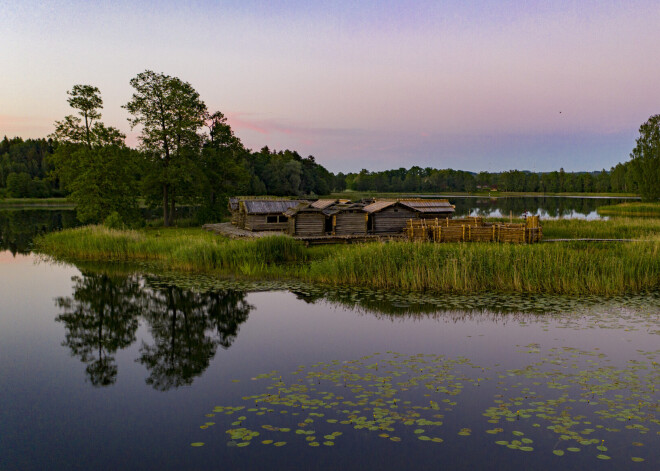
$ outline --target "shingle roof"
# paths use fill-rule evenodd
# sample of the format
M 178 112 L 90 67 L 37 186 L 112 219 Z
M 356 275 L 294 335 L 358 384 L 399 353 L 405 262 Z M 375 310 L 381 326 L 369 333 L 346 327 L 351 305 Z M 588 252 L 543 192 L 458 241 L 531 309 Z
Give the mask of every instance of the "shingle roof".
M 229 197 L 228 205 L 231 211 L 235 211 L 239 209 L 238 208 L 239 199 L 235 197 L 231 197 L 230 199 Z
M 372 213 L 380 211 L 396 203 L 396 201 L 377 201 L 375 202 L 370 204 L 364 207 L 364 211 L 369 212 L 367 213 Z
M 407 201 L 403 200 L 405 201 L 400 201 L 401 204 L 419 212 L 432 213 L 453 213 L 455 210 L 453 206 L 446 200 L 431 200 L 421 201 L 417 200 L 413 201 Z
M 247 214 L 282 214 L 290 208 L 297 206 L 302 201 L 298 200 L 245 200 L 241 202 L 244 204 Z
M 312 207 L 320 209 L 324 209 L 336 203 L 338 201 L 334 199 L 320 199 L 311 204 Z

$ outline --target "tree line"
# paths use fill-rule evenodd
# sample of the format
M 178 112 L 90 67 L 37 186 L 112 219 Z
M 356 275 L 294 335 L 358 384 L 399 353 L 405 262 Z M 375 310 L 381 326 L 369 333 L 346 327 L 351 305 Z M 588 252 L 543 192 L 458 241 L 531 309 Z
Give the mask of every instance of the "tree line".
M 364 169 L 358 173 L 334 174 L 316 162 L 313 156 L 303 157 L 294 150 L 275 151 L 265 147 L 257 151 L 248 150 L 234 133 L 222 112 L 209 110 L 193 86 L 179 78 L 147 70 L 132 78 L 133 97 L 122 107 L 128 111 L 130 127 L 139 131 L 139 146 L 135 149 L 127 147 L 124 133 L 102 122 L 103 102 L 99 88 L 89 85 L 74 85 L 68 93 L 68 102 L 74 112 L 55 123 L 55 131 L 46 139 L 28 140 L 4 138 L 0 143 L 0 196 L 25 197 L 67 196 L 77 204 L 78 219 L 91 223 L 107 221 L 111 224 L 131 223 L 140 219 L 139 204 L 161 209 L 164 226 L 173 225 L 180 205 L 198 206 L 197 216 L 200 221 L 216 219 L 225 213 L 227 195 L 238 194 L 292 196 L 321 195 L 344 190 L 387 192 L 428 192 L 492 190 L 530 192 L 609 192 L 640 193 L 648 199 L 657 198 L 660 187 L 660 115 L 651 117 L 640 129 L 640 135 L 630 161 L 599 172 L 557 172 L 539 173 L 514 170 L 496 173 L 413 167 L 374 172 Z

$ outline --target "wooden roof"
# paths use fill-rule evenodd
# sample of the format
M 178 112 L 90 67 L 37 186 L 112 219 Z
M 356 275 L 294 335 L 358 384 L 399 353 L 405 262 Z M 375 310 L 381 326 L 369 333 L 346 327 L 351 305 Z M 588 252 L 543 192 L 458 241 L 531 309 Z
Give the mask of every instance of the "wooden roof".
M 337 203 L 337 199 L 319 199 L 311 204 L 312 207 L 320 209 L 325 209 L 332 205 Z
M 244 200 L 240 202 L 244 205 L 247 214 L 281 214 L 289 209 L 294 207 L 301 203 L 301 200 Z
M 400 200 L 382 200 L 376 201 L 364 207 L 364 210 L 369 213 L 375 213 L 383 210 L 396 204 L 398 204 L 414 211 L 425 213 L 454 213 L 454 206 L 450 204 L 448 200 L 409 199 L 402 199 Z

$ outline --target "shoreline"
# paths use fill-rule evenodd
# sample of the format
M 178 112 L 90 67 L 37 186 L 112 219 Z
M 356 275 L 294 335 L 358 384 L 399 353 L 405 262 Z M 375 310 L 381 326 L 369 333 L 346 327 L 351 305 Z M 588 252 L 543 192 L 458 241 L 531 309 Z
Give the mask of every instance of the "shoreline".
M 51 233 L 37 238 L 34 251 L 62 261 L 94 261 L 153 262 L 167 269 L 247 279 L 295 280 L 334 286 L 347 285 L 378 289 L 428 292 L 433 293 L 472 293 L 485 292 L 584 295 L 616 295 L 657 290 L 660 286 L 660 240 L 656 227 L 660 222 L 649 224 L 643 221 L 638 224 L 646 231 L 641 242 L 609 243 L 566 242 L 561 244 L 541 244 L 447 243 L 375 242 L 366 244 L 306 247 L 288 236 L 274 236 L 251 240 L 232 240 L 197 229 L 112 230 L 101 226 L 88 226 Z M 562 234 L 562 228 L 556 228 L 554 234 Z

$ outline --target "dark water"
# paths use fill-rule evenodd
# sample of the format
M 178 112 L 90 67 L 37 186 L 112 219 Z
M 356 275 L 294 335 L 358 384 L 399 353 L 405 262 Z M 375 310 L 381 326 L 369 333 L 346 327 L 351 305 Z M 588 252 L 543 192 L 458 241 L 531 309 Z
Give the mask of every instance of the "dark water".
M 0 209 L 0 250 L 6 250 L 14 254 L 26 254 L 31 251 L 33 239 L 38 235 L 80 225 L 76 218 L 74 210 L 66 209 Z
M 347 469 L 535 469 L 658 469 L 660 462 L 660 301 L 656 294 L 608 300 L 494 296 L 433 298 L 414 295 L 351 290 L 329 292 L 313 287 L 281 285 L 277 291 L 246 291 L 278 287 L 271 283 L 245 287 L 204 277 L 140 275 L 117 265 L 75 267 L 36 260 L 33 256 L 0 253 L 0 470 Z

